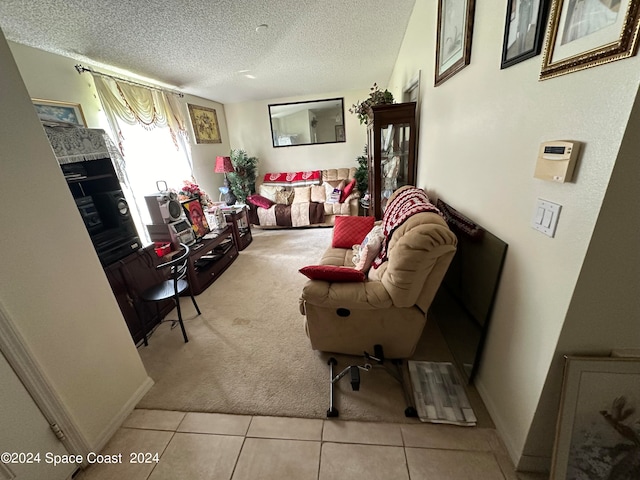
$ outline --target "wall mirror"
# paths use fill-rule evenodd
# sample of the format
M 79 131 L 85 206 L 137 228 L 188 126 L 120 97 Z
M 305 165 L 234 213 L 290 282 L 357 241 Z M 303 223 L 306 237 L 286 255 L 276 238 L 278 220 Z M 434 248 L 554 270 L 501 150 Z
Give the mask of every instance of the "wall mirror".
M 329 99 L 268 105 L 269 110 L 273 147 L 281 147 L 345 142 L 344 113 L 343 98 Z

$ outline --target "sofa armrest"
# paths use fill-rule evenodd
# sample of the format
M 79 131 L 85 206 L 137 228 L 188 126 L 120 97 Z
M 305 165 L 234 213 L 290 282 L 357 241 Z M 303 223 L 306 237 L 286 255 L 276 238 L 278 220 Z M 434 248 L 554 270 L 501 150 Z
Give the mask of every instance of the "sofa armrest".
M 375 281 L 334 283 L 325 281 L 315 280 L 310 280 L 305 285 L 302 292 L 301 300 L 317 306 L 329 308 L 343 308 L 364 310 L 373 309 L 389 308 L 393 304 L 391 298 L 382 283 Z

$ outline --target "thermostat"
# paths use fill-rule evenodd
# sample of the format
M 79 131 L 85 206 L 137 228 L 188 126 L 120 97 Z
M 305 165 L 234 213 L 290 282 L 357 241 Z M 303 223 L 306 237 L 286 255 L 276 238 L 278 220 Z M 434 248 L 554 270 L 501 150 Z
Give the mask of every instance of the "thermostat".
M 580 149 L 581 143 L 574 141 L 552 141 L 542 143 L 539 150 L 534 177 L 540 179 L 562 183 L 571 181 L 576 162 Z

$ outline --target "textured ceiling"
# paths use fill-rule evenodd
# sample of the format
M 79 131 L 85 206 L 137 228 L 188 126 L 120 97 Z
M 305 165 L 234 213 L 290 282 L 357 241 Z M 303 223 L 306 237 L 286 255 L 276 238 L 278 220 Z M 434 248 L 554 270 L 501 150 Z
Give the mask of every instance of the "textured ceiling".
M 224 103 L 230 103 L 367 88 L 375 82 L 385 86 L 390 76 L 415 0 L 204 0 L 140 0 L 0 0 L 0 26 L 8 40 L 75 59 L 88 67 L 101 68 L 114 67 L 173 86 L 183 92 Z M 255 31 L 262 23 L 269 26 Z

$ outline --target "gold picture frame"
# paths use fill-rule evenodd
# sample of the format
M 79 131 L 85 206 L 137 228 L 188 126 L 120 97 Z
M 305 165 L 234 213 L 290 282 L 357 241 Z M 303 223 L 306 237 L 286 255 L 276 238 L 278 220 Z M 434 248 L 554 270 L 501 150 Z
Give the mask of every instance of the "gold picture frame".
M 457 73 L 470 63 L 472 37 L 474 20 L 475 0 L 439 0 L 438 4 L 436 50 L 435 81 L 433 86 L 438 86 Z
M 219 126 L 217 118 L 216 109 L 188 104 L 189 113 L 195 138 L 197 144 L 208 143 L 222 143 Z
M 580 478 L 614 478 L 609 474 L 621 468 L 636 455 L 640 434 L 634 427 L 640 420 L 640 357 L 588 357 L 566 356 L 564 374 L 551 471 L 550 480 L 568 480 Z
M 638 44 L 638 32 L 640 24 L 640 3 L 636 0 L 609 0 L 590 3 L 591 7 L 577 0 L 554 0 L 551 7 L 545 42 L 542 65 L 539 79 L 543 80 L 601 65 L 636 55 Z M 599 22 L 583 20 L 588 17 Z M 595 12 L 596 8 L 602 11 Z
M 47 100 L 35 98 L 31 99 L 37 114 L 41 121 L 48 124 L 58 124 L 71 125 L 86 128 L 87 124 L 80 104 L 60 101 Z

